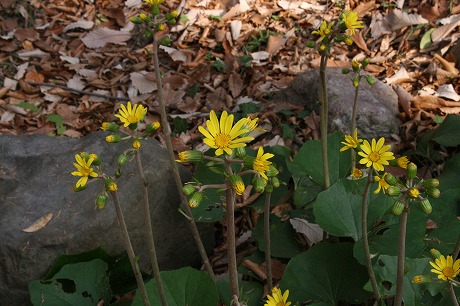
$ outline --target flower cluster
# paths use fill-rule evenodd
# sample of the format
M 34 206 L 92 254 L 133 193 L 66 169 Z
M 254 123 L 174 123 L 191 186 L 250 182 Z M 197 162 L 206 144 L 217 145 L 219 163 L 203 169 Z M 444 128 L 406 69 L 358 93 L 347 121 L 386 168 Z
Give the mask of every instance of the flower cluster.
M 238 173 L 234 173 L 231 167 L 223 167 L 219 172 L 224 174 L 230 185 L 236 195 L 243 195 L 246 189 L 242 176 L 249 174 L 254 174 L 252 182 L 254 192 L 260 193 L 265 191 L 270 192 L 275 188 L 279 187 L 280 183 L 276 176 L 279 172 L 270 160 L 275 154 L 265 152 L 262 147 L 259 148 L 256 156 L 247 156 L 245 146 L 255 138 L 249 135 L 255 130 L 264 131 L 258 127 L 258 118 L 253 119 L 249 117 L 240 119 L 236 123 L 233 115 L 224 110 L 219 118 L 213 109 L 210 113 L 210 119 L 206 121 L 205 126 L 199 126 L 198 130 L 204 137 L 203 142 L 209 147 L 214 150 L 215 157 L 210 157 L 197 150 L 189 150 L 178 153 L 178 157 L 177 162 L 186 163 L 198 163 L 207 160 L 211 160 L 206 164 L 213 167 L 213 171 L 226 164 L 240 164 L 241 167 Z M 183 191 L 189 198 L 189 206 L 193 208 L 197 207 L 205 197 L 202 190 L 211 187 L 189 183 L 184 186 Z M 216 188 L 225 188 L 225 186 L 218 185 Z
M 353 75 L 351 78 L 352 83 L 354 87 L 358 87 L 360 83 L 362 78 L 364 77 L 369 85 L 373 85 L 377 82 L 376 81 L 371 75 L 363 74 L 362 73 L 369 63 L 369 60 L 370 59 L 366 58 L 360 62 L 357 61 L 359 60 L 353 60 L 351 64 L 353 73 Z M 348 74 L 351 72 L 349 68 L 345 68 L 341 70 L 343 74 Z
M 450 282 L 458 286 L 460 283 L 455 279 L 460 273 L 460 259 L 454 260 L 451 255 L 446 256 L 442 255 L 439 251 L 435 249 L 431 249 L 430 252 L 435 260 L 429 262 L 433 269 L 429 270 L 433 273 L 438 277 L 434 279 L 428 275 L 418 275 L 413 278 L 413 282 L 417 284 L 429 283 L 433 281 L 433 280 L 438 281 Z
M 323 52 L 328 52 L 335 41 L 342 42 L 348 45 L 352 45 L 353 41 L 351 37 L 355 34 L 355 30 L 358 29 L 364 28 L 363 22 L 359 20 L 357 12 L 345 10 L 340 16 L 339 20 L 336 22 L 328 22 L 324 20 L 322 22 L 319 29 L 312 31 L 312 34 L 320 36 L 320 41 L 319 50 Z

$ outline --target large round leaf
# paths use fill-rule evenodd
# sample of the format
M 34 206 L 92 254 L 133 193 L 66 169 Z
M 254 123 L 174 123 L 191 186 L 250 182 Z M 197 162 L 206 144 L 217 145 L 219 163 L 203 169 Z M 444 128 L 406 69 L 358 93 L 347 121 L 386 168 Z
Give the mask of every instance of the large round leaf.
M 328 303 L 330 305 L 337 305 L 338 301 L 344 300 L 353 303 L 359 303 L 369 298 L 369 293 L 363 290 L 363 286 L 368 280 L 367 272 L 364 266 L 360 265 L 353 257 L 353 243 L 320 243 L 309 250 L 291 259 L 287 266 L 280 284 L 282 291 L 289 289 L 290 293 L 289 301 L 296 302 L 304 302 L 308 301 Z
M 217 306 L 219 298 L 216 287 L 210 276 L 204 272 L 188 267 L 177 270 L 160 272 L 166 297 L 169 306 L 182 306 L 186 305 L 191 306 Z M 151 305 L 161 305 L 155 281 L 153 278 L 146 286 Z M 142 300 L 138 292 L 131 306 L 143 306 Z

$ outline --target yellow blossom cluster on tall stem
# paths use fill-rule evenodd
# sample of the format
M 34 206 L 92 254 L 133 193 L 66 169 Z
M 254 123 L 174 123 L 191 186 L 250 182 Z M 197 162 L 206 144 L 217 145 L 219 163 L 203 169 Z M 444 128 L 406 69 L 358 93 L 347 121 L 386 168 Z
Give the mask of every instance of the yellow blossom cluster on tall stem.
M 248 156 L 246 150 L 247 144 L 255 138 L 249 135 L 253 130 L 258 130 L 258 118 L 243 118 L 235 122 L 234 115 L 223 110 L 219 118 L 215 111 L 211 109 L 209 118 L 203 126 L 199 126 L 198 131 L 204 136 L 203 141 L 210 149 L 214 150 L 214 156 L 209 156 L 197 150 L 190 150 L 178 153 L 176 161 L 182 163 L 189 163 L 210 162 L 213 168 L 220 167 L 225 184 L 218 183 L 210 185 L 201 185 L 197 182 L 184 184 L 183 193 L 189 198 L 189 207 L 194 208 L 198 207 L 205 198 L 203 191 L 210 188 L 226 189 L 226 200 L 225 204 L 227 227 L 227 250 L 231 292 L 233 297 L 238 299 L 239 293 L 236 253 L 234 214 L 237 197 L 242 197 L 248 190 L 252 190 L 258 194 L 264 193 L 269 196 L 273 189 L 279 187 L 280 183 L 276 176 L 279 172 L 270 159 L 274 157 L 273 153 L 265 152 L 263 147 L 258 148 L 256 156 Z M 252 176 L 252 181 L 253 188 L 249 189 L 245 185 L 243 177 L 248 175 Z M 266 246 L 270 244 L 270 235 L 264 236 Z M 264 213 L 268 216 L 270 212 L 268 208 Z M 270 249 L 266 250 L 266 255 L 270 256 Z M 271 271 L 266 274 L 272 275 Z

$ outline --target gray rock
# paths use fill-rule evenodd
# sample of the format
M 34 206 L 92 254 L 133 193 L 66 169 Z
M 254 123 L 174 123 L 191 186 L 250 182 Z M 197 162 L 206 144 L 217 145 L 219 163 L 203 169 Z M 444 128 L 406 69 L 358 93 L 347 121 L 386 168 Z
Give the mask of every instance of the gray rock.
M 378 80 L 372 87 L 364 80 L 361 81 L 358 99 L 357 126 L 361 137 L 373 138 L 382 137 L 387 137 L 393 134 L 399 134 L 400 121 L 397 116 L 398 112 L 398 98 L 396 93 L 389 86 Z M 355 91 L 355 89 L 350 81 L 351 75 L 343 75 L 340 68 L 327 68 L 326 72 L 329 102 L 329 127 L 330 131 L 339 130 L 346 134 L 350 134 L 351 120 Z M 315 111 L 318 115 L 319 111 L 318 87 L 319 85 L 319 69 L 307 71 L 299 75 L 293 80 L 289 86 L 275 93 L 271 102 L 286 102 L 298 105 L 303 105 L 307 111 Z
M 87 189 L 81 192 L 73 192 L 72 187 L 79 178 L 69 175 L 74 169 L 74 155 L 82 151 L 98 154 L 103 160 L 111 165 L 115 163 L 117 156 L 130 144 L 109 144 L 104 141 L 106 133 L 98 132 L 80 139 L 54 138 L 39 135 L 19 136 L 0 135 L 0 305 L 30 305 L 27 286 L 30 281 L 43 278 L 59 254 L 78 254 L 101 246 L 111 255 L 119 255 L 124 250 L 112 200 L 108 199 L 105 209 L 101 210 L 95 208 L 95 197 L 102 187 L 100 179 L 88 185 Z M 179 200 L 166 152 L 155 140 L 150 139 L 143 142 L 142 153 L 146 176 L 150 183 L 149 194 L 158 259 L 162 270 L 173 269 L 185 266 L 199 266 L 201 261 L 200 257 L 188 228 L 185 217 L 178 212 Z M 143 211 L 140 205 L 141 201 L 139 179 L 135 171 L 134 161 L 125 166 L 122 178 L 118 181 L 120 198 L 136 255 L 140 256 L 140 265 L 143 270 L 150 272 L 148 254 L 143 231 L 144 226 Z M 45 227 L 33 233 L 27 233 L 23 230 L 48 213 L 53 213 L 53 218 Z M 204 242 L 208 250 L 212 249 L 214 241 L 212 225 L 200 225 Z M 113 173 L 114 166 L 109 166 L 107 173 Z M 182 176 L 189 179 L 191 175 L 184 171 Z

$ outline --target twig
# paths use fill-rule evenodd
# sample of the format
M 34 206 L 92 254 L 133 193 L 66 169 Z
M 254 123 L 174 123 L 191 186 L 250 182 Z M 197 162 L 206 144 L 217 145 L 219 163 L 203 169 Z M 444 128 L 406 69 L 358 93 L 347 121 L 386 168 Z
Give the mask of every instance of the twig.
M 265 251 L 265 255 L 266 273 L 267 279 L 268 291 L 271 292 L 273 285 L 272 271 L 271 262 L 271 250 L 270 227 L 270 206 L 271 192 L 265 192 L 264 219 L 264 235 Z
M 330 179 L 329 174 L 327 138 L 328 124 L 328 103 L 327 88 L 326 71 L 327 59 L 328 57 L 326 53 L 321 55 L 320 72 L 319 88 L 320 110 L 320 131 L 321 135 L 322 155 L 323 164 L 324 182 L 324 189 L 328 189 L 330 186 Z
M 400 230 L 398 240 L 398 252 L 397 263 L 396 286 L 396 294 L 394 304 L 396 306 L 402 306 L 404 283 L 403 284 L 404 276 L 404 272 L 405 252 L 406 230 L 407 226 L 408 214 L 408 201 L 406 201 L 404 209 L 401 215 L 400 224 Z M 412 185 L 412 183 L 409 184 Z
M 99 97 L 108 99 L 109 100 L 113 100 L 122 101 L 126 102 L 131 100 L 128 98 L 120 97 L 116 97 L 102 94 L 85 91 L 80 90 L 68 87 L 68 86 L 57 84 L 48 83 L 34 82 L 26 82 L 27 84 L 35 86 L 45 86 L 49 87 L 60 88 L 65 90 L 83 95 L 87 95 Z

